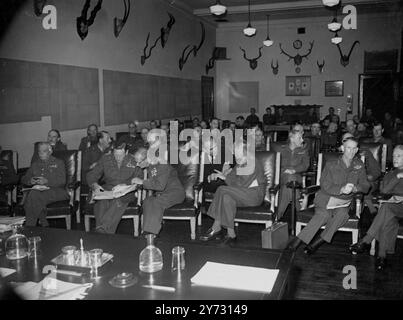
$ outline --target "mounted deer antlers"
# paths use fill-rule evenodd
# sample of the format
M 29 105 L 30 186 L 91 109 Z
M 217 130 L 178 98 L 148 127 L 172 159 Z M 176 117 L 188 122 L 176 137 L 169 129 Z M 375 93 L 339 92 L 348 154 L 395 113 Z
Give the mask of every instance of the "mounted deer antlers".
M 258 64 L 258 60 L 262 55 L 261 49 L 264 47 L 260 47 L 259 49 L 259 53 L 258 57 L 251 59 L 247 58 L 246 53 L 246 51 L 241 47 L 239 48 L 243 51 L 244 55 L 243 54 L 244 59 L 248 61 L 249 63 L 250 68 L 253 70 L 255 70 Z
M 337 44 L 338 50 L 339 48 L 340 58 L 340 62 L 343 67 L 346 67 L 349 63 L 349 59 L 352 52 L 355 46 L 355 45 L 360 43 L 359 41 L 355 41 L 352 46 L 348 54 L 349 55 L 344 55 L 342 52 L 340 45 L 341 44 Z
M 279 67 L 278 60 L 276 60 L 276 66 L 273 65 L 273 60 L 272 58 L 271 65 L 272 71 L 275 76 L 276 74 L 277 76 Z
M 317 65 L 319 69 L 319 72 L 322 73 L 323 72 L 324 64 L 325 66 L 325 61 L 323 58 L 323 62 L 321 65 L 318 60 L 317 62 Z
M 298 67 L 296 67 L 296 71 L 298 74 L 300 70 L 299 65 L 301 65 L 303 58 L 309 59 L 308 58 L 308 56 L 311 54 L 314 43 L 314 41 L 313 41 L 311 42 L 310 43 L 310 48 L 309 48 L 307 53 L 303 55 L 301 55 L 298 53 L 294 56 L 292 56 L 286 52 L 282 49 L 281 43 L 279 43 L 280 51 L 281 49 L 281 54 L 283 54 L 287 56 L 289 58 L 288 61 L 293 60 L 295 65 Z
M 35 15 L 39 17 L 42 14 L 44 6 L 46 5 L 47 1 L 48 0 L 35 0 L 33 1 L 34 11 Z
M 168 14 L 170 18 L 170 19 L 168 22 L 166 27 L 165 28 L 161 28 L 160 32 L 161 44 L 162 48 L 164 48 L 166 43 L 168 39 L 169 34 L 172 27 L 175 23 L 176 21 L 173 15 L 169 13 Z
M 193 53 L 194 58 L 195 57 L 197 56 L 197 52 L 199 51 L 203 44 L 205 39 L 205 28 L 203 23 L 201 21 L 200 23 L 202 30 L 202 34 L 201 39 L 199 45 L 193 45 L 192 49 L 187 52 L 186 56 L 185 57 L 186 50 L 191 46 L 189 45 L 185 47 L 179 60 L 179 69 L 182 70 L 184 65 L 187 61 L 191 53 Z
M 114 34 L 116 38 L 118 37 L 126 22 L 128 18 L 130 11 L 130 0 L 127 0 L 128 3 L 126 5 L 126 0 L 123 0 L 125 9 L 124 15 L 122 19 L 115 17 L 114 20 Z
M 102 0 L 98 0 L 97 4 L 91 12 L 90 17 L 88 20 L 87 17 L 88 11 L 90 7 L 91 0 L 86 0 L 83 8 L 80 17 L 77 17 L 76 22 L 77 31 L 82 41 L 88 34 L 88 29 L 94 22 L 96 15 L 101 8 L 102 2 Z
M 175 20 L 174 16 L 169 13 L 168 14 L 170 18 L 165 28 L 161 28 L 161 32 L 159 37 L 157 38 L 156 39 L 154 43 L 148 50 L 150 34 L 149 32 L 146 41 L 146 45 L 143 50 L 143 54 L 141 57 L 141 65 L 144 65 L 145 61 L 150 57 L 153 49 L 157 46 L 159 40 L 160 42 L 161 40 L 161 45 L 164 49 L 166 42 L 167 42 L 170 31 L 175 22 Z M 147 48 L 148 52 L 147 54 Z

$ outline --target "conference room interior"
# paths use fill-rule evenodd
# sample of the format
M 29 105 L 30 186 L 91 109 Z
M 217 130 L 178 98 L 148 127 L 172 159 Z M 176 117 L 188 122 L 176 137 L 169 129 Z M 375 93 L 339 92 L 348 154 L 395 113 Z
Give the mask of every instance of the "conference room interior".
M 326 6 L 324 0 L 129 0 L 44 0 L 2 0 L 0 4 L 0 145 L 3 151 L 9 151 L 19 179 L 10 192 L 5 214 L 2 210 L 1 215 L 24 216 L 21 178 L 29 169 L 38 141 L 47 141 L 49 130 L 57 129 L 67 149 L 77 151 L 89 125 L 96 124 L 99 131 L 107 131 L 115 142 L 128 132 L 128 124 L 135 122 L 139 137 L 143 128 L 151 129 L 152 120 L 158 128 L 177 120 L 182 128 L 193 128 L 195 118 L 210 125 L 210 119 L 219 119 L 220 129 L 238 126 L 237 117 L 248 118 L 253 107 L 259 119 L 257 124 L 263 135 L 264 152 L 276 152 L 274 146 L 286 145 L 289 132 L 299 123 L 305 130 L 304 136 L 310 136 L 312 123 L 320 123 L 325 133 L 323 120 L 332 108 L 339 121 L 338 144 L 343 133 L 348 131 L 346 123 L 356 118 L 355 126 L 371 109 L 374 121 L 363 129 L 371 138 L 374 123 L 381 122 L 385 131 L 388 113 L 392 119 L 388 135 L 394 146 L 403 144 L 403 79 L 401 72 L 403 65 L 403 3 L 398 0 L 343 0 L 335 7 Z M 155 241 L 156 246 L 180 245 L 191 250 L 200 246 L 200 252 L 219 250 L 232 262 L 231 251 L 252 255 L 248 261 L 238 261 L 242 265 L 255 266 L 252 252 L 269 255 L 272 250 L 288 261 L 281 278 L 285 285 L 272 299 L 322 300 L 403 299 L 403 228 L 401 224 L 394 254 L 388 257 L 388 266 L 382 273 L 374 267 L 376 257 L 372 254 L 351 254 L 349 247 L 354 241 L 356 235 L 363 236 L 363 224 L 367 230 L 374 217 L 369 217 L 364 202 L 358 210 L 366 220 L 356 220 L 350 229 L 336 232 L 332 242 L 323 244 L 314 254 L 308 255 L 301 249 L 290 253 L 287 249 L 270 249 L 264 242 L 267 221 L 260 217 L 248 223 L 240 219 L 235 228 L 238 240 L 231 247 L 223 247 L 219 240 L 201 241 L 199 237 L 208 231 L 214 221 L 207 213 L 210 202 L 202 201 L 192 213 L 196 217 L 177 219 L 176 213 L 162 220 L 162 228 Z M 81 186 L 73 192 L 74 200 L 66 216 L 48 219 L 51 232 L 43 235 L 45 239 L 71 228 L 69 240 L 88 233 L 90 243 L 96 243 L 94 212 L 86 212 L 88 187 Z M 121 219 L 115 236 L 120 239 L 143 244 L 141 209 L 132 216 Z M 302 227 L 297 212 L 295 222 L 290 204 L 283 220 L 288 223 L 288 233 L 296 232 L 293 222 Z M 393 169 L 393 163 L 386 160 L 381 146 L 377 151 L 383 176 Z M 310 171 L 303 183 L 317 184 L 317 159 L 313 170 L 311 158 Z M 347 269 L 352 266 L 356 272 L 355 286 L 345 288 Z M 212 14 L 210 7 L 217 3 L 227 6 L 224 14 Z M 269 124 L 262 122 L 269 107 L 275 120 Z M 170 267 L 171 251 L 164 251 L 164 266 Z M 111 299 L 99 289 L 93 299 Z M 317 145 L 317 152 L 337 152 L 336 145 L 326 150 Z M 332 21 L 341 23 L 337 31 L 330 30 Z M 231 299 L 239 297 L 223 294 L 216 299 Z M 9 267 L 4 256 L 0 260 L 0 267 Z M 262 298 L 258 296 L 240 295 L 241 299 Z M 267 206 L 267 213 L 272 224 L 271 206 Z M 155 299 L 154 295 L 145 295 L 143 299 Z M 60 246 L 70 245 L 59 238 Z M 171 299 L 163 294 L 156 299 Z M 80 17 L 84 20 L 85 27 L 80 26 Z M 83 180 L 81 174 L 76 174 L 77 180 Z M 42 242 L 42 250 L 46 250 L 46 243 Z M 190 299 L 198 299 L 194 292 Z

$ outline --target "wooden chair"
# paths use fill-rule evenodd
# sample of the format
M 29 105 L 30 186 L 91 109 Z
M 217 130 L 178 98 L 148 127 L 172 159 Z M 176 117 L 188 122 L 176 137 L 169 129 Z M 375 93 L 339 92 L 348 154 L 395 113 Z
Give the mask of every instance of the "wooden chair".
M 330 152 L 328 153 L 319 153 L 318 158 L 318 165 L 316 179 L 316 185 L 310 186 L 305 188 L 302 193 L 303 197 L 301 206 L 301 210 L 297 213 L 296 234 L 297 236 L 301 231 L 303 226 L 306 226 L 312 218 L 315 212 L 314 206 L 309 204 L 309 196 L 316 194 L 316 192 L 320 190 L 320 180 L 322 171 L 325 166 L 326 161 L 334 160 L 340 157 L 341 153 Z M 359 221 L 361 211 L 362 203 L 361 197 L 357 196 L 355 199 L 356 203 L 356 207 L 355 216 L 349 218 L 348 222 L 341 228 L 338 230 L 340 231 L 352 232 L 352 243 L 356 243 L 358 241 L 359 233 L 358 223 Z M 361 161 L 365 162 L 365 158 L 361 157 Z M 326 227 L 323 225 L 322 229 Z
M 16 203 L 17 195 L 17 187 L 18 183 L 14 183 L 16 184 L 11 184 L 6 186 L 7 202 L 0 202 L 0 214 L 10 214 L 14 203 Z M 10 150 L 3 150 L 0 156 L 6 160 L 7 161 L 11 161 L 13 165 L 15 171 L 17 174 L 18 166 L 18 154 L 16 151 Z
M 71 215 L 77 211 L 80 194 L 81 166 L 81 151 L 77 150 L 66 150 L 64 151 L 54 151 L 53 156 L 64 161 L 66 168 L 66 189 L 69 195 L 69 200 L 58 201 L 53 203 L 49 204 L 46 209 L 47 213 L 47 219 L 58 219 L 63 218 L 66 222 L 66 227 L 69 231 L 71 228 Z

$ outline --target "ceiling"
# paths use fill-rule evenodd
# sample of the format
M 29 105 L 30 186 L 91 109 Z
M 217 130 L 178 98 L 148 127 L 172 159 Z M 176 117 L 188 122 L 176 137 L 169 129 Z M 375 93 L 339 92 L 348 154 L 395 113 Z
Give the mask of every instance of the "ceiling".
M 271 20 L 298 18 L 333 16 L 333 12 L 323 5 L 321 0 L 251 0 L 251 21 L 266 21 L 266 17 L 269 13 Z M 219 26 L 226 23 L 231 23 L 244 22 L 248 21 L 248 0 L 220 0 L 221 4 L 227 6 L 227 12 L 224 16 L 216 17 L 209 12 L 209 6 L 215 4 L 216 0 L 165 0 L 172 5 L 181 8 L 214 24 Z M 402 11 L 403 1 L 399 0 L 342 0 L 342 5 L 352 4 L 355 5 L 359 13 L 372 13 L 389 12 L 395 14 Z

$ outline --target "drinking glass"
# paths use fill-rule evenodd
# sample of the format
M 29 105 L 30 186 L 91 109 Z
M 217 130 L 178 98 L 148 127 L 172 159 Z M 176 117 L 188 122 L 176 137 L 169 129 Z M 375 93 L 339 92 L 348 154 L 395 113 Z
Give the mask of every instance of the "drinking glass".
M 36 257 L 40 255 L 41 255 L 41 238 L 38 236 L 34 236 L 36 237 L 32 237 L 28 238 L 28 256 L 31 257 Z
M 184 247 L 178 246 L 177 246 L 172 249 L 172 257 L 171 270 L 173 271 L 177 271 L 184 270 L 185 268 L 185 251 Z

